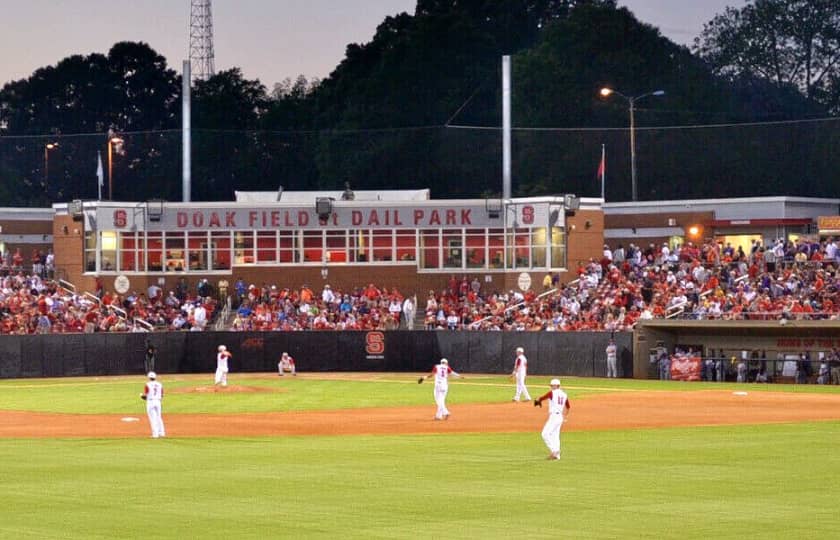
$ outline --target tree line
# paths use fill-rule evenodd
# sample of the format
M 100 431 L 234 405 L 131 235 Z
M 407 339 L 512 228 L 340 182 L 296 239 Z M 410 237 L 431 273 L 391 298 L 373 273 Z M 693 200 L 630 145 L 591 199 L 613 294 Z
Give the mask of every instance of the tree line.
M 707 24 L 692 48 L 676 45 L 612 0 L 419 0 L 415 12 L 385 18 L 369 43 L 348 45 L 344 59 L 325 80 L 287 79 L 270 89 L 233 68 L 193 84 L 193 200 L 230 200 L 234 190 L 341 189 L 347 181 L 356 189 L 430 188 L 435 198 L 497 196 L 501 189 L 501 120 L 500 57 L 509 53 L 513 59 L 513 171 L 515 195 L 574 193 L 587 197 L 601 194 L 596 172 L 602 144 L 607 152 L 607 200 L 628 200 L 630 195 L 628 102 L 618 94 L 603 99 L 598 90 L 607 86 L 630 98 L 661 89 L 665 94 L 639 100 L 636 111 L 640 199 L 786 194 L 833 196 L 836 190 L 838 122 L 821 119 L 840 110 L 839 5 L 831 0 L 756 0 L 739 9 L 729 8 Z M 35 205 L 97 196 L 97 154 L 107 161 L 109 132 L 125 141 L 113 150 L 105 172 L 112 171 L 115 200 L 181 199 L 181 78 L 162 56 L 146 43 L 120 42 L 106 54 L 72 55 L 0 89 L 0 206 Z M 750 126 L 673 128 L 761 122 Z

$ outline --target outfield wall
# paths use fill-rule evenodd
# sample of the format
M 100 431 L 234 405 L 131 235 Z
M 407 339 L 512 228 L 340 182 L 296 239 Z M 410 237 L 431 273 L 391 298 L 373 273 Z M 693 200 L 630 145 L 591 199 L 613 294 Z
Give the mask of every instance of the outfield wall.
M 0 340 L 0 378 L 51 377 L 93 375 L 143 374 L 146 339 L 158 349 L 155 370 L 164 373 L 214 372 L 218 344 L 225 344 L 232 353 L 231 373 L 276 371 L 281 352 L 289 352 L 296 360 L 297 369 L 302 372 L 357 371 L 425 372 L 442 357 L 448 358 L 454 370 L 466 373 L 506 373 L 512 371 L 515 347 L 524 347 L 529 361 L 529 374 L 541 375 L 606 376 L 605 349 L 611 334 L 602 332 L 454 332 L 448 331 L 328 332 L 190 332 L 3 336 Z M 632 333 L 619 333 L 614 335 L 619 352 L 619 376 L 632 377 Z

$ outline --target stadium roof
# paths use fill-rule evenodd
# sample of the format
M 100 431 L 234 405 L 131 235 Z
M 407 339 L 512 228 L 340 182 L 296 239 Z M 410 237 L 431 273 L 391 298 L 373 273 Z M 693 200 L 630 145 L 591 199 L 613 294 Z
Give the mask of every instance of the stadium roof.
M 236 202 L 260 203 L 275 202 L 310 203 L 319 198 L 331 198 L 335 200 L 374 201 L 425 201 L 430 199 L 430 189 L 408 190 L 352 190 L 352 199 L 346 198 L 346 191 L 286 191 L 281 189 L 276 191 L 235 191 Z

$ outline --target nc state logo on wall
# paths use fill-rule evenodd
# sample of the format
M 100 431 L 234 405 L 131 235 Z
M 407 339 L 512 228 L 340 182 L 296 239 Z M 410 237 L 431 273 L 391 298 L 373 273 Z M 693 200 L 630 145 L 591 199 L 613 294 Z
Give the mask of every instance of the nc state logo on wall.
M 385 346 L 385 337 L 383 333 L 379 331 L 371 331 L 366 334 L 365 339 L 365 350 L 369 358 L 377 358 L 379 359 L 384 358 Z
M 126 227 L 127 223 L 127 212 L 124 210 L 115 210 L 113 214 L 113 222 L 115 227 L 121 228 Z

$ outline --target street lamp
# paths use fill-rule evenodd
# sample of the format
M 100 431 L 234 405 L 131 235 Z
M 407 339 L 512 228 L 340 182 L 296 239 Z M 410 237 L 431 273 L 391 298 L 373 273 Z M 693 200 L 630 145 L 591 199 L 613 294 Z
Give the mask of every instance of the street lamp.
M 113 155 L 113 149 L 115 145 L 121 145 L 124 141 L 123 139 L 117 136 L 111 136 L 108 141 L 108 166 L 109 188 L 109 200 L 113 200 L 113 161 L 112 163 Z
M 625 95 L 618 91 L 607 87 L 600 89 L 600 94 L 603 98 L 607 98 L 614 94 L 626 99 L 629 105 L 630 129 L 631 163 L 631 183 L 632 201 L 637 201 L 637 182 L 636 159 L 635 128 L 635 102 L 649 96 L 661 96 L 665 95 L 665 91 L 659 90 L 649 92 L 633 97 Z
M 49 172 L 48 174 L 49 151 L 55 149 L 60 145 L 56 142 L 51 142 L 44 145 L 44 190 L 46 194 L 48 190 L 48 186 Z

